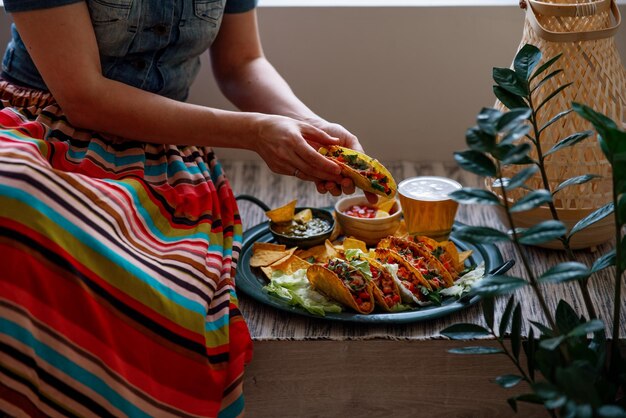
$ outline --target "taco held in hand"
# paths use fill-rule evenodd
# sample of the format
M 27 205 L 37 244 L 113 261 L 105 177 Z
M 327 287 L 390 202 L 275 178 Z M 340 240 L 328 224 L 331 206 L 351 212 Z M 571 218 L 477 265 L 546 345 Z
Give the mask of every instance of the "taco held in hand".
M 317 151 L 333 161 L 337 162 L 342 168 L 342 175 L 352 179 L 357 187 L 365 191 L 371 192 L 382 196 L 391 197 L 395 196 L 397 188 L 395 181 L 387 169 L 378 161 L 362 153 L 344 147 L 332 145 L 327 148 L 322 147 Z

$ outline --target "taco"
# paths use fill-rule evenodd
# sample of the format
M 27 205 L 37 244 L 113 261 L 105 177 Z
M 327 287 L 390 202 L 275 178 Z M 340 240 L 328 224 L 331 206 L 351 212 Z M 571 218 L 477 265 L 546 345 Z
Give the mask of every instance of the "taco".
M 454 279 L 458 278 L 459 274 L 464 268 L 464 261 L 471 253 L 471 251 L 468 255 L 466 251 L 463 261 L 461 259 L 457 249 L 452 241 L 439 242 L 429 237 L 423 236 L 417 236 L 412 238 L 416 242 L 421 244 L 426 247 L 429 252 L 437 259 L 441 262 L 444 267 L 448 270 Z
M 431 285 L 435 289 L 452 286 L 454 283 L 454 279 L 450 273 L 440 261 L 433 256 L 426 246 L 415 242 L 397 237 L 391 236 L 380 241 L 378 245 L 379 248 L 389 248 L 399 254 L 422 274 L 422 275 Z
M 327 148 L 322 147 L 317 151 L 333 161 L 337 162 L 342 168 L 342 175 L 351 178 L 354 182 L 355 186 L 365 191 L 371 192 L 382 196 L 393 197 L 395 196 L 397 188 L 395 181 L 387 169 L 375 159 L 357 151 L 343 147 L 334 145 Z
M 313 288 L 322 292 L 333 299 L 349 307 L 362 314 L 368 314 L 372 312 L 374 308 L 374 301 L 373 290 L 374 284 L 368 276 L 361 270 L 355 267 L 345 260 L 336 258 L 330 260 L 324 265 L 313 265 L 307 269 L 307 277 Z
M 372 274 L 372 281 L 375 285 L 373 288 L 373 292 L 377 305 L 386 311 L 391 312 L 401 301 L 401 295 L 399 287 L 391 273 L 379 262 L 373 259 L 368 259 L 370 266 L 370 270 Z
M 402 299 L 406 302 L 426 302 L 429 300 L 427 296 L 432 290 L 430 283 L 409 263 L 393 250 L 382 248 L 377 248 L 375 252 L 376 260 L 384 265 L 386 264 L 394 267 L 397 282 L 400 287 Z

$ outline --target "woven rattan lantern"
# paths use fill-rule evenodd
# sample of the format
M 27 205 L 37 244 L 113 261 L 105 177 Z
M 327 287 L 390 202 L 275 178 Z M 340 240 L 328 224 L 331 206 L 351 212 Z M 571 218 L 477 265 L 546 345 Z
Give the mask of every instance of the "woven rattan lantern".
M 585 104 L 617 121 L 626 122 L 626 73 L 616 47 L 614 37 L 621 22 L 620 12 L 614 0 L 547 0 L 543 1 L 527 0 L 520 3 L 526 7 L 526 17 L 521 47 L 526 44 L 536 45 L 542 52 L 544 61 L 559 54 L 563 54 L 555 66 L 564 70 L 561 74 L 549 80 L 537 93 L 538 104 L 559 86 L 568 83 L 573 83 L 546 105 L 538 116 L 538 126 L 542 125 L 561 112 L 570 108 L 573 101 Z M 580 219 L 609 202 L 611 198 L 610 167 L 598 145 L 597 138 L 593 137 L 565 150 L 546 157 L 546 170 L 552 190 L 566 179 L 585 174 L 596 174 L 603 177 L 585 184 L 566 188 L 555 195 L 554 202 L 560 219 L 570 228 Z M 548 150 L 560 140 L 574 133 L 591 129 L 590 125 L 574 113 L 568 115 L 542 132 L 541 144 L 542 150 Z M 611 239 L 614 233 L 613 218 L 608 217 L 576 235 L 571 243 L 572 248 L 584 248 L 593 247 Z M 552 218 L 549 209 L 541 208 L 516 214 L 514 220 L 517 227 L 529 227 L 540 221 Z M 541 179 L 538 174 L 527 183 L 534 188 L 543 188 Z M 508 166 L 504 176 L 511 177 L 520 169 L 516 166 Z M 552 248 L 562 248 L 560 241 L 543 245 Z M 503 111 L 504 107 L 499 101 L 495 106 Z M 512 196 L 512 200 L 520 199 L 522 194 Z

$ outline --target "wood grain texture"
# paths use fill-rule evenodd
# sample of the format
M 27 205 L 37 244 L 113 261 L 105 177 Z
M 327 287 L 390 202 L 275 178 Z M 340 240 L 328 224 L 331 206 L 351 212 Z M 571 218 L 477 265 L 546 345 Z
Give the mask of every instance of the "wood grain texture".
M 514 373 L 513 366 L 507 358 L 501 355 L 483 356 L 465 356 L 446 353 L 448 349 L 465 345 L 452 341 L 264 341 L 255 343 L 255 359 L 246 370 L 244 386 L 248 418 L 312 417 L 417 417 L 442 418 L 547 417 L 546 412 L 540 407 L 520 403 L 517 416 L 505 401 L 509 397 L 527 392 L 527 387 L 520 385 L 511 389 L 503 389 L 494 382 L 495 376 Z
M 293 315 L 268 307 L 240 294 L 241 308 L 254 340 L 315 340 L 319 339 L 344 340 L 388 339 L 393 340 L 420 340 L 441 338 L 439 331 L 452 324 L 460 322 L 483 323 L 480 307 L 476 305 L 441 319 L 420 323 L 392 326 L 374 326 L 336 323 Z M 329 195 L 319 195 L 312 183 L 299 181 L 293 177 L 274 175 L 262 162 L 226 161 L 222 163 L 236 194 L 248 194 L 256 196 L 273 207 L 284 204 L 296 197 L 302 206 L 332 206 L 337 199 Z M 418 163 L 401 161 L 384 163 L 397 181 L 416 175 L 439 175 L 452 178 L 466 186 L 481 187 L 480 179 L 458 168 L 455 163 Z M 609 269 L 592 276 L 590 289 L 598 315 L 610 328 L 613 305 L 613 278 Z M 554 307 L 563 298 L 579 312 L 585 312 L 582 297 L 576 283 L 547 286 L 545 294 L 549 306 Z M 493 211 L 486 206 L 461 206 L 456 219 L 467 224 L 490 226 L 503 229 Z M 566 261 L 565 252 L 529 247 L 525 250 L 535 273 L 540 274 L 556 263 Z M 517 291 L 516 297 L 522 304 L 524 318 L 542 321 L 543 317 L 535 298 L 529 288 Z M 248 202 L 239 202 L 245 229 L 265 221 L 264 212 Z M 607 243 L 598 248 L 598 252 L 577 251 L 576 256 L 580 262 L 591 265 L 596 258 L 610 249 L 613 243 Z M 519 260 L 519 256 L 511 244 L 499 245 L 504 259 Z M 508 274 L 515 276 L 528 277 L 518 262 Z M 499 298 L 496 302 L 496 321 L 504 309 L 506 298 Z M 626 335 L 626 308 L 622 312 L 622 336 Z M 626 291 L 620 303 L 626 306 Z

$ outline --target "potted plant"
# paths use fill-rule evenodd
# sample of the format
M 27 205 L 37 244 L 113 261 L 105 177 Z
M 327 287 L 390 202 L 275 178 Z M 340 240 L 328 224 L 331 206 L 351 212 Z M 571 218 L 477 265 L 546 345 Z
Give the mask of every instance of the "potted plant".
M 561 56 L 551 57 L 541 66 L 542 52 L 532 45 L 524 45 L 515 57 L 513 69 L 494 68 L 495 94 L 510 110 L 504 111 L 486 108 L 478 114 L 477 125 L 467 130 L 466 139 L 469 150 L 455 153 L 455 159 L 464 170 L 494 179 L 490 189 L 463 188 L 452 195 L 457 202 L 491 205 L 504 212 L 508 221 L 508 230 L 474 226 L 461 226 L 452 233 L 461 240 L 478 243 L 510 242 L 516 247 L 525 277 L 489 275 L 478 282 L 473 291 L 483 296 L 482 306 L 486 327 L 474 324 L 455 324 L 440 332 L 451 339 L 471 339 L 491 336 L 499 343 L 499 347 L 472 346 L 450 351 L 462 354 L 503 354 L 510 358 L 515 372 L 496 377 L 496 383 L 505 388 L 511 388 L 522 382 L 528 383 L 531 392 L 507 399 L 515 412 L 519 401 L 542 404 L 551 416 L 578 417 L 626 417 L 626 361 L 621 356 L 619 334 L 623 272 L 626 268 L 626 239 L 622 236 L 626 219 L 626 131 L 609 118 L 582 104 L 574 103 L 541 126 L 536 123 L 542 105 L 533 102 L 533 93 L 558 72 L 551 69 Z M 541 134 L 547 125 L 555 123 L 572 112 L 589 121 L 598 135 L 599 146 L 612 168 L 612 201 L 582 219 L 569 229 L 559 219 L 553 204 L 554 197 L 565 188 L 591 181 L 597 176 L 583 175 L 568 179 L 551 189 L 544 163 L 547 155 L 561 152 L 592 136 L 592 131 L 572 133 L 547 150 L 542 149 Z M 615 248 L 605 254 L 600 254 L 591 267 L 578 262 L 569 245 L 573 236 L 610 215 L 614 220 Z M 609 267 L 615 270 L 614 307 L 612 318 L 598 318 L 586 285 L 595 273 Z M 520 303 L 511 295 L 501 317 L 496 321 L 494 310 L 494 298 L 530 285 L 546 320 L 529 318 L 527 338 L 521 338 L 522 319 Z M 545 271 L 536 272 L 526 254 L 525 245 L 542 244 L 554 240 L 560 240 L 570 260 L 557 264 Z M 578 312 L 562 299 L 556 307 L 549 306 L 544 295 L 551 285 L 576 281 L 585 299 L 586 312 Z M 553 218 L 526 228 L 516 226 L 513 214 L 539 207 L 550 208 Z M 526 184 L 529 178 L 540 174 L 543 188 L 534 189 Z M 547 95 L 549 101 L 567 88 L 566 83 Z M 515 176 L 505 177 L 505 167 L 518 165 Z M 512 193 L 519 193 L 516 201 L 506 198 Z M 606 336 L 607 325 L 611 326 L 611 339 Z M 510 345 L 505 338 L 507 331 L 510 335 Z M 520 356 L 523 349 L 526 361 Z

